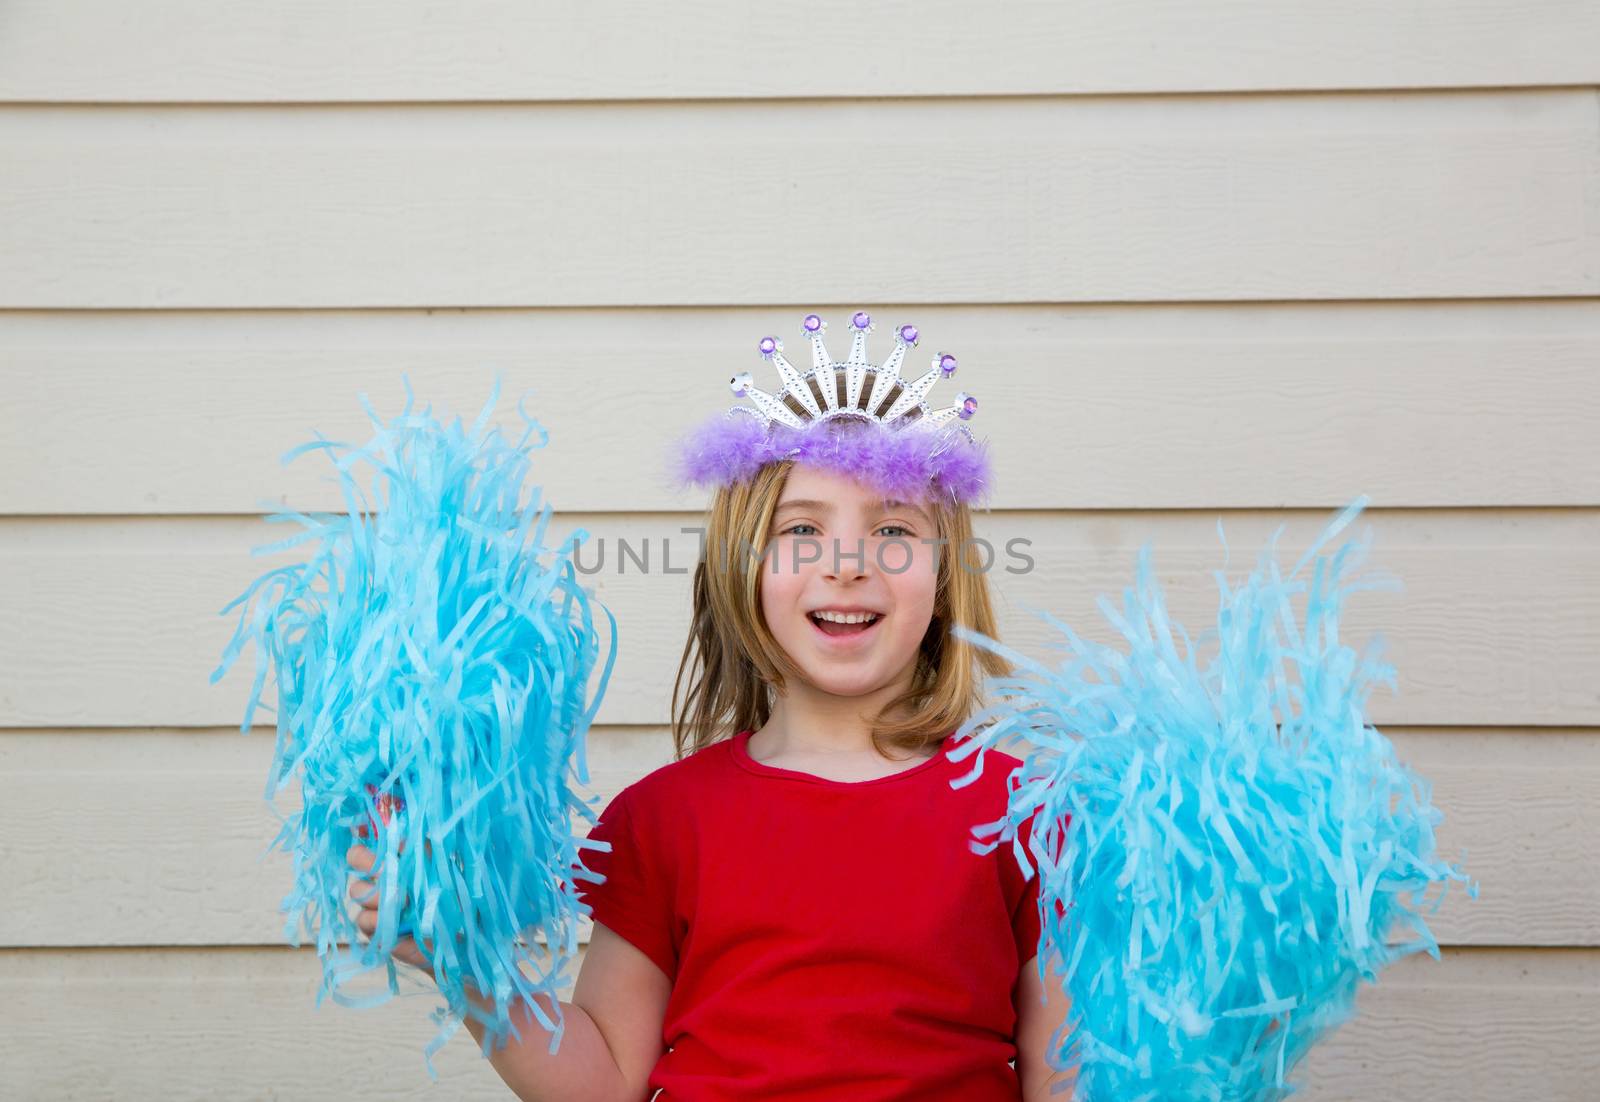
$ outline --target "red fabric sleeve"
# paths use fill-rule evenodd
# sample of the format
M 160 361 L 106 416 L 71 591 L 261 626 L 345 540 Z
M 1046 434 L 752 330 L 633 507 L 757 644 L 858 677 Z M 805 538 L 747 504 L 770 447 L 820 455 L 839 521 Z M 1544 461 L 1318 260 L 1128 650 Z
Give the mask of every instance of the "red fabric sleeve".
M 610 802 L 586 837 L 611 843 L 611 851 L 584 850 L 584 866 L 606 877 L 605 883 L 578 882 L 580 895 L 592 908 L 594 922 L 604 925 L 645 953 L 670 978 L 676 975 L 677 954 L 672 935 L 672 900 L 665 871 L 658 856 L 636 829 L 629 802 L 629 789 L 625 789 Z
M 1038 909 L 1041 879 L 1038 863 L 1030 847 L 1031 833 L 1034 817 L 1030 816 L 1019 829 L 1021 844 L 1034 871 L 1025 884 L 1018 903 L 1012 914 L 1012 925 L 1018 951 L 1019 962 L 1025 966 L 1039 951 L 1042 932 Z M 1065 908 L 1058 900 L 1054 905 L 1057 917 L 1065 916 Z M 1015 864 L 1015 855 L 1010 852 L 1007 842 L 1005 860 Z

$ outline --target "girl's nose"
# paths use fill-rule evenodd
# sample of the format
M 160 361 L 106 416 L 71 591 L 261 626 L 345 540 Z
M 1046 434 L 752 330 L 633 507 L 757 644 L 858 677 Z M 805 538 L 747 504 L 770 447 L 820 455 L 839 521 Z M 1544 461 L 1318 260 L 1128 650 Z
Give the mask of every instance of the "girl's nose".
M 864 535 L 841 535 L 824 550 L 823 568 L 826 576 L 840 578 L 855 578 L 867 575 L 876 565 L 873 560 L 874 552 Z

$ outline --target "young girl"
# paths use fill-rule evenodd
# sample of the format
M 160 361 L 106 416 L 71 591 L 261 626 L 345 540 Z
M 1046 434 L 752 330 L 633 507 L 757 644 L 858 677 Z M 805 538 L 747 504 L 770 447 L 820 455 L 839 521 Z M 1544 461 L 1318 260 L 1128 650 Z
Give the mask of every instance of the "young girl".
M 905 393 L 928 384 L 899 381 L 898 365 L 916 330 L 902 326 L 891 362 L 852 381 L 870 319 L 843 365 L 820 355 L 801 396 L 774 340 L 761 342 L 792 386 L 779 397 L 804 425 L 761 426 L 779 452 L 741 452 L 740 465 L 723 462 L 694 579 L 692 623 L 673 696 L 675 760 L 626 787 L 607 805 L 589 836 L 612 847 L 584 858 L 605 883 L 581 886 L 595 922 L 556 1055 L 530 1010 L 515 1014 L 523 1037 L 490 1055 L 495 1068 L 520 1098 L 556 1100 L 957 1100 L 975 1102 L 1046 1098 L 1069 1074 L 1052 1072 L 1046 1055 L 1067 1011 L 1059 986 L 1041 987 L 1034 958 L 1040 936 L 1037 875 L 1025 882 L 1008 843 L 980 855 L 969 846 L 973 827 L 1003 816 L 1014 757 L 991 750 L 976 781 L 952 788 L 973 766 L 946 758 L 955 731 L 978 704 L 981 675 L 1008 673 L 1002 660 L 951 636 L 953 623 L 995 635 L 989 590 L 946 434 L 898 437 L 891 411 Z M 884 467 L 873 447 L 944 439 L 929 465 Z M 413 943 L 402 942 L 395 956 L 426 969 Z M 370 933 L 377 925 L 376 894 L 358 921 Z M 847 409 L 878 417 L 802 416 Z M 352 864 L 370 870 L 368 851 L 352 850 Z M 481 1046 L 484 1026 L 467 1021 Z M 837 446 L 854 439 L 867 453 Z

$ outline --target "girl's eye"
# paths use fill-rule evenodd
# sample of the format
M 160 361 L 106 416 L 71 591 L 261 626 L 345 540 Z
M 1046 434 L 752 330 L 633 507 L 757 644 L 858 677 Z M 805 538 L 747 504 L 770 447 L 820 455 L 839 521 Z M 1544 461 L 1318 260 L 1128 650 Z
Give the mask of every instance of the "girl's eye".
M 899 525 L 885 525 L 878 530 L 893 529 L 905 534 L 905 537 L 889 537 L 892 538 L 905 538 L 911 535 L 910 529 Z
M 783 534 L 793 534 L 797 529 L 804 528 L 809 528 L 814 526 L 802 523 L 791 526 L 785 530 Z

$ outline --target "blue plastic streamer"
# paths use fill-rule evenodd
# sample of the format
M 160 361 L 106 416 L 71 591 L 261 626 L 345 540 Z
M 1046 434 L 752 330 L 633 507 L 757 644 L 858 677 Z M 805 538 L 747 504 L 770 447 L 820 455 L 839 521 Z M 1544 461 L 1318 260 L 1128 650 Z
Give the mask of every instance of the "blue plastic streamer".
M 346 514 L 273 513 L 267 521 L 300 523 L 296 536 L 252 551 L 257 557 L 316 541 L 308 561 L 264 573 L 221 612 L 244 606 L 211 683 L 223 678 L 248 641 L 256 645 L 255 679 L 241 729 L 248 733 L 270 668 L 275 673 L 277 737 L 266 795 L 269 804 L 299 775 L 301 804 L 268 847 L 292 851 L 294 888 L 281 903 L 289 943 L 314 935 L 324 972 L 315 1005 L 328 996 L 349 1007 L 377 1005 L 400 993 L 392 950 L 408 934 L 426 947 L 445 1006 L 432 1014 L 441 1029 L 423 1052 L 430 1076 L 437 1078 L 431 1058 L 470 1014 L 486 1026 L 484 1055 L 520 1034 L 508 1011 L 516 1001 L 528 1004 L 557 1052 L 564 1028 L 558 993 L 577 954 L 579 917 L 590 912 L 574 891 L 574 879 L 600 880 L 577 861 L 578 850 L 610 848 L 575 835 L 570 816 L 575 809 L 592 825 L 598 814 L 567 782 L 589 783 L 584 740 L 609 682 L 617 647 L 616 620 L 578 583 L 573 555 L 589 534 L 580 528 L 555 549 L 544 543 L 551 510 L 535 485 L 523 499 L 531 452 L 548 444 L 548 433 L 517 403 L 525 428 L 514 444 L 486 426 L 500 393 L 499 377 L 474 424 L 442 424 L 429 407 L 416 413 L 409 378 L 405 410 L 387 423 L 360 397 L 377 434 L 357 450 L 320 438 L 288 452 L 283 463 L 314 450 L 333 458 Z M 368 943 L 354 923 L 346 852 L 357 841 L 374 849 L 381 924 Z M 609 649 L 592 697 L 587 689 L 601 649 L 594 608 L 610 621 Z M 385 967 L 388 987 L 368 996 L 349 992 L 352 979 Z M 494 1000 L 490 1016 L 466 998 L 467 984 Z M 364 496 L 354 472 L 363 464 L 372 468 L 372 498 Z M 548 997 L 553 1019 L 533 996 Z
M 1366 507 L 1364 495 L 1338 514 L 1286 577 L 1275 560 L 1279 527 L 1247 580 L 1235 590 L 1219 570 L 1217 626 L 1194 639 L 1169 617 L 1146 543 L 1120 611 L 1102 596 L 1097 603 L 1127 650 L 1086 641 L 1046 611 L 1032 610 L 1064 635 L 1062 661 L 1048 666 L 963 627 L 954 633 L 1009 660 L 1013 675 L 988 680 L 990 704 L 964 723 L 954 758 L 978 757 L 957 788 L 981 775 L 984 752 L 1015 736 L 1026 745 L 1005 817 L 973 828 L 973 850 L 986 853 L 1007 840 L 1025 875 L 1040 869 L 1039 980 L 1058 983 L 1072 1001 L 1069 1019 L 1051 1040 L 1049 1059 L 1058 1071 L 1078 1066 L 1073 1098 L 1095 1102 L 1250 1102 L 1292 1094 L 1288 1075 L 1312 1045 L 1353 1015 L 1357 986 L 1409 952 L 1440 953 L 1423 914 L 1436 910 L 1451 881 L 1463 881 L 1475 899 L 1477 883 L 1436 857 L 1434 828 L 1441 818 L 1426 782 L 1398 762 L 1393 745 L 1363 717 L 1372 686 L 1396 684 L 1377 637 L 1359 654 L 1339 640 L 1339 619 L 1347 594 L 1363 588 L 1400 588 L 1395 578 L 1355 579 L 1371 535 L 1326 555 L 1319 551 Z M 1293 612 L 1298 594 L 1306 600 L 1304 621 Z

